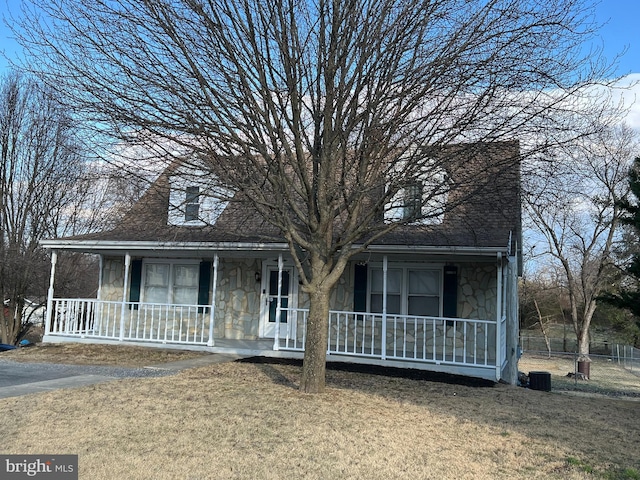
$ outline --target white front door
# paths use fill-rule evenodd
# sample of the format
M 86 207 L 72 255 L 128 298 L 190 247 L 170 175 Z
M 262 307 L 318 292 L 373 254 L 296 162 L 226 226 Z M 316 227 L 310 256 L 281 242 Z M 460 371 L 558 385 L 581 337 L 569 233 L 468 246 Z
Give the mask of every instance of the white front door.
M 261 315 L 263 337 L 271 338 L 275 337 L 278 295 L 278 268 L 275 266 L 267 266 L 263 280 L 263 289 Z M 292 306 L 293 270 L 289 267 L 282 270 L 280 298 L 280 304 L 282 310 Z M 285 337 L 287 334 L 289 316 L 288 312 L 285 310 L 280 312 L 280 316 L 279 337 Z

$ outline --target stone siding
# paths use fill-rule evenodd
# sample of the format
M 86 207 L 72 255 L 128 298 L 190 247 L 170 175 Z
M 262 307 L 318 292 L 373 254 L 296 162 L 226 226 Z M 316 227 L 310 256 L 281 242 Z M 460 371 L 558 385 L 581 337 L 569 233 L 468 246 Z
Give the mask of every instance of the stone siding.
M 258 338 L 259 332 L 260 304 L 260 282 L 256 282 L 255 273 L 262 270 L 261 261 L 256 259 L 220 259 L 218 269 L 214 337 L 218 338 L 241 339 L 250 340 Z
M 260 259 L 220 259 L 218 269 L 214 325 L 214 338 L 243 339 L 249 340 L 258 338 L 261 301 L 261 284 L 255 280 L 255 272 L 262 272 L 262 264 Z M 468 319 L 495 320 L 497 292 L 496 266 L 492 264 L 458 264 L 458 284 L 457 317 Z M 103 263 L 101 300 L 122 301 L 124 271 L 124 257 L 104 257 Z M 349 266 L 344 272 L 331 295 L 330 306 L 331 310 L 353 311 L 353 267 Z M 308 295 L 299 292 L 297 303 L 298 308 L 308 308 L 309 303 Z M 436 338 L 444 337 L 444 332 L 436 332 Z M 427 345 L 432 342 L 427 337 Z
M 459 265 L 458 282 L 457 317 L 467 319 L 496 320 L 497 284 L 497 266 L 490 264 L 465 264 Z
M 106 301 L 122 301 L 124 276 L 124 257 L 105 257 L 103 261 L 102 282 L 102 286 L 100 294 L 100 299 Z

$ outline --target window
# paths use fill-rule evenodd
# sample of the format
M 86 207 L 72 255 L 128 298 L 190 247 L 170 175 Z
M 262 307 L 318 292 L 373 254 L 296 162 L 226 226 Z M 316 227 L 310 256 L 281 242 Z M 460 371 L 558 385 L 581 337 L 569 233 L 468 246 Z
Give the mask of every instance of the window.
M 185 221 L 197 221 L 199 218 L 199 202 L 200 190 L 198 186 L 186 186 L 185 205 Z
M 387 314 L 394 314 L 425 316 L 440 316 L 441 308 L 441 271 L 432 269 L 420 269 L 409 267 L 394 267 L 387 270 Z M 371 313 L 382 313 L 383 285 L 383 273 L 382 268 L 371 268 L 369 304 Z
M 401 314 L 402 280 L 402 270 L 396 269 L 388 269 L 387 274 L 387 313 Z M 382 312 L 383 308 L 383 271 L 380 269 L 372 269 L 371 276 L 371 289 L 370 304 L 371 312 L 378 313 Z
M 421 182 L 414 182 L 405 187 L 404 192 L 404 197 L 403 220 L 418 219 L 422 214 L 423 186 Z
M 200 169 L 190 162 L 181 166 L 169 177 L 169 198 L 167 224 L 170 225 L 196 227 L 214 225 L 228 204 L 228 200 L 233 197 L 234 192 L 222 186 L 216 177 L 207 169 Z
M 198 284 L 199 272 L 199 264 L 150 263 L 144 264 L 143 283 L 143 301 L 147 303 L 178 304 L 194 305 L 198 303 L 199 283 Z

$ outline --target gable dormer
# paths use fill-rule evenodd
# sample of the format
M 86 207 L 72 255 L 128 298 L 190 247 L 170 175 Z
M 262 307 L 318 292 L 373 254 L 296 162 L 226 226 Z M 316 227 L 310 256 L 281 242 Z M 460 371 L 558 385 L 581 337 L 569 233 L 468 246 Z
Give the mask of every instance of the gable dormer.
M 449 187 L 446 174 L 442 166 L 426 166 L 414 179 L 403 182 L 402 186 L 398 188 L 389 203 L 385 204 L 384 215 L 385 222 L 402 222 L 419 225 L 434 225 L 441 224 L 444 220 L 444 213 L 446 208 Z
M 200 226 L 213 225 L 227 206 L 232 192 L 219 184 L 216 177 L 209 172 L 201 169 L 195 168 L 191 165 L 181 165 L 169 177 L 169 189 L 168 224 L 175 226 Z

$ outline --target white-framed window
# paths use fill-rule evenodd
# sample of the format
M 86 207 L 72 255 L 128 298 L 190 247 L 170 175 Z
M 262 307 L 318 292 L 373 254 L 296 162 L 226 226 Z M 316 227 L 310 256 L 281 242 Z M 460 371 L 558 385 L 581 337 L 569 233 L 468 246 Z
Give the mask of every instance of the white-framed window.
M 442 309 L 442 270 L 435 268 L 420 268 L 413 266 L 392 265 L 387 268 L 387 314 L 393 314 L 419 316 L 440 316 Z M 373 266 L 370 270 L 369 293 L 369 311 L 373 313 L 381 313 L 383 304 L 383 267 Z
M 444 220 L 444 215 L 448 199 L 449 183 L 447 174 L 442 166 L 436 164 L 425 165 L 421 172 L 416 174 L 415 178 L 405 180 L 401 186 L 395 192 L 389 202 L 385 205 L 383 217 L 385 222 L 403 222 L 411 224 L 432 225 L 441 224 Z
M 404 198 L 404 204 L 402 211 L 403 220 L 411 220 L 420 218 L 422 214 L 423 192 L 424 187 L 421 181 L 415 181 L 405 187 L 403 192 Z
M 199 220 L 200 196 L 200 188 L 197 186 L 187 186 L 185 193 L 185 221 L 188 222 L 195 221 Z
M 214 225 L 228 204 L 228 199 L 233 196 L 233 192 L 219 184 L 216 177 L 206 170 L 194 168 L 190 165 L 184 165 L 177 169 L 169 178 L 169 185 L 170 189 L 167 221 L 169 225 L 184 226 L 199 226 Z
M 171 261 L 151 261 L 143 263 L 142 276 L 142 301 L 146 303 L 177 304 L 194 305 L 198 303 L 199 275 L 199 262 Z

